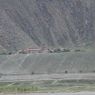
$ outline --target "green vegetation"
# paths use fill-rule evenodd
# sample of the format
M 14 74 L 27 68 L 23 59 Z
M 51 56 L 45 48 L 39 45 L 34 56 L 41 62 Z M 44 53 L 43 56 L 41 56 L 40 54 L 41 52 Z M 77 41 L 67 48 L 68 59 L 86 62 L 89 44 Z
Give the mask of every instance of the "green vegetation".
M 17 84 L 10 85 L 13 83 L 10 84 L 6 83 L 4 84 L 0 84 L 0 92 L 8 93 L 9 91 L 9 93 L 12 92 L 22 93 L 22 92 L 26 93 L 24 92 L 33 92 L 38 91 L 38 87 L 34 86 L 29 86 L 21 85 L 20 82 L 17 86 Z
M 73 92 L 88 91 L 95 91 L 95 81 L 91 81 L 77 80 L 78 81 L 72 80 L 69 81 L 65 80 L 43 80 L 45 81 L 41 80 L 43 81 L 38 81 L 24 82 L 10 83 L 12 82 L 8 83 L 0 83 L 0 92 L 7 93 L 21 93 L 25 92 L 23 93 L 32 92 Z

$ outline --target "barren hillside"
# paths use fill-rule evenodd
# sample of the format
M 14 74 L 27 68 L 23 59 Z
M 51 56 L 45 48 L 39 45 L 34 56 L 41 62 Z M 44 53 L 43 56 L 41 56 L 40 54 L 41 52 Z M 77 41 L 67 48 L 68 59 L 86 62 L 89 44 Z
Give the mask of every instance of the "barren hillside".
M 93 46 L 95 42 L 95 0 L 0 0 L 0 46 L 3 48 L 0 48 L 5 50 L 12 51 L 18 50 L 20 49 L 33 47 L 33 48 L 37 47 L 41 47 L 43 44 L 47 47 L 69 47 L 88 46 Z

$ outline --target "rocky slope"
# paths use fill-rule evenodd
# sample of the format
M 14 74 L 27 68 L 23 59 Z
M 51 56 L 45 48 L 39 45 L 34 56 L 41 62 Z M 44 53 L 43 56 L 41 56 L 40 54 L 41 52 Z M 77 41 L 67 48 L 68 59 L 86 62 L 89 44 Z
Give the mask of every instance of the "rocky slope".
M 0 42 L 1 48 L 2 46 L 4 50 L 13 51 L 25 48 L 28 48 L 33 47 L 31 48 L 39 47 L 43 46 L 43 44 L 47 47 L 70 47 L 89 46 L 93 46 L 95 41 L 95 0 L 0 0 Z

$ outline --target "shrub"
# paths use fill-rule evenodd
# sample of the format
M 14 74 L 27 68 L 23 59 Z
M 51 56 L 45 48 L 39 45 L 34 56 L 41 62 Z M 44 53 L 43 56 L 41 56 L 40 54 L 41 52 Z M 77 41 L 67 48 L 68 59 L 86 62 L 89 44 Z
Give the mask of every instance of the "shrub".
M 10 55 L 13 53 L 11 52 L 7 53 Z
M 91 71 L 94 73 L 95 73 L 95 70 Z
M 76 52 L 80 52 L 82 50 L 78 49 L 76 50 L 74 51 Z
M 70 52 L 70 49 L 63 49 L 63 52 Z
M 66 74 L 69 72 L 66 70 L 65 73 Z
M 79 73 L 82 73 L 82 70 L 80 70 Z
M 32 71 L 31 74 L 32 75 L 36 74 Z
M 54 52 L 58 53 L 62 52 L 60 48 L 56 49 L 54 49 Z

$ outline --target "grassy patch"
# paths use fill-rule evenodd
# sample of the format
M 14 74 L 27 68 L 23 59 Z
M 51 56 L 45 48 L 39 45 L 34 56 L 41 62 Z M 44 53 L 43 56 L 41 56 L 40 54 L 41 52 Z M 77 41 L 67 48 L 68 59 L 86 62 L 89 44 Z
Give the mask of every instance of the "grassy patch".
M 17 86 L 11 85 L 13 86 L 8 86 L 10 87 L 6 86 L 0 87 L 0 92 L 16 92 L 20 93 L 25 92 L 23 93 L 28 92 L 33 92 L 38 91 L 38 87 L 34 86 Z
M 34 92 L 73 92 L 88 91 L 95 91 L 95 81 L 87 81 L 81 80 L 82 81 L 77 81 L 71 80 L 73 81 L 61 80 L 55 80 L 57 81 L 53 80 L 45 80 L 47 81 L 43 80 L 45 81 L 41 80 L 43 81 L 38 81 L 24 82 L 8 83 L 0 83 L 0 92 L 7 93 L 19 93 Z

